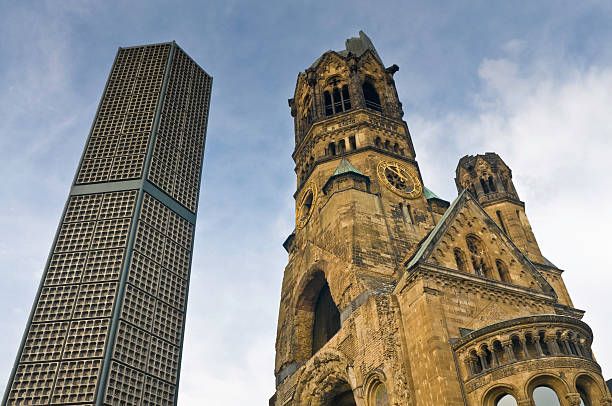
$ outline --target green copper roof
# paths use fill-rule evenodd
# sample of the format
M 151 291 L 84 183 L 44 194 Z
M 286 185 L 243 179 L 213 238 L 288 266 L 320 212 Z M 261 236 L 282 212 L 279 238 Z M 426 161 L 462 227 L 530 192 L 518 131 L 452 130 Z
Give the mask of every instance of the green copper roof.
M 366 176 L 358 170 L 345 158 L 343 158 L 335 171 L 332 176 L 333 177 L 346 173 L 355 173 L 362 176 Z
M 438 199 L 443 200 L 433 192 L 426 187 L 424 187 L 424 194 L 426 199 L 428 200 L 433 198 L 437 198 Z

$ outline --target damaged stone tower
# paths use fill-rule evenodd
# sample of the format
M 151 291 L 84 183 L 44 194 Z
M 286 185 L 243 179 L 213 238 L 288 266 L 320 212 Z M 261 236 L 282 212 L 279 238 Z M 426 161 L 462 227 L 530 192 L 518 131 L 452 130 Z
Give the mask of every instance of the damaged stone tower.
M 581 319 L 584 312 L 574 308 L 561 277 L 562 271 L 542 256 L 513 183 L 510 168 L 494 153 L 461 158 L 455 178 L 459 194 L 451 205 L 426 189 L 393 79 L 398 66 L 385 67 L 368 37 L 360 31 L 359 38 L 350 38 L 342 52 L 328 51 L 298 76 L 294 97 L 288 101 L 295 124 L 296 229 L 283 244 L 290 256 L 284 272 L 276 344 L 276 392 L 270 400 L 270 406 L 297 406 L 486 405 L 548 405 L 540 400 L 548 396 L 564 405 L 610 405 L 612 401 L 591 350 L 592 331 Z

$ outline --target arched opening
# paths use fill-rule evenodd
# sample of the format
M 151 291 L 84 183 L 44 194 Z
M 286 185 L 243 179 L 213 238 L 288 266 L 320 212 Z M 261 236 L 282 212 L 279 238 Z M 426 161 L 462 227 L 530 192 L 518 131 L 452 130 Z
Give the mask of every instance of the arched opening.
M 481 178 L 480 181 L 482 189 L 485 194 L 488 194 L 489 192 L 489 188 L 487 182 L 485 182 L 485 180 Z
M 547 386 L 542 385 L 535 388 L 532 395 L 533 400 L 536 406 L 561 406 L 559 398 L 556 392 L 551 388 Z
M 330 116 L 333 115 L 333 110 L 331 96 L 329 92 L 330 91 L 325 91 L 324 94 L 325 114 L 326 116 Z
M 488 185 L 491 192 L 495 192 L 497 191 L 492 176 L 489 176 L 488 181 Z
M 334 302 L 328 285 L 326 281 L 320 291 L 317 298 L 314 309 L 314 317 L 312 333 L 312 356 L 331 339 L 340 328 L 340 314 Z
M 372 388 L 368 397 L 368 401 L 367 406 L 390 406 L 389 396 L 386 388 L 383 383 L 379 381 L 372 385 Z
M 497 406 L 517 406 L 517 402 L 515 398 L 512 395 L 508 394 L 503 394 L 496 400 L 494 405 Z
M 395 143 L 393 149 L 394 153 L 399 153 L 399 147 L 398 143 Z
M 342 88 L 342 96 L 343 100 L 344 110 L 345 111 L 349 110 L 351 108 L 351 104 L 350 99 L 348 87 L 347 85 L 343 85 Z
M 335 114 L 342 112 L 343 110 L 342 102 L 339 89 L 335 86 L 332 91 L 333 102 L 334 112 Z
M 471 255 L 471 261 L 474 271 L 478 275 L 488 277 L 490 278 L 490 272 L 488 264 L 486 257 L 484 246 L 480 239 L 474 235 L 468 235 L 466 238 L 467 247 Z
M 588 375 L 584 374 L 579 376 L 576 380 L 576 392 L 579 393 L 581 401 L 581 406 L 593 406 L 593 399 L 599 399 L 603 396 L 603 392 L 601 391 L 600 387 L 592 377 Z
M 511 280 L 509 272 L 507 267 L 503 261 L 497 258 L 496 263 L 496 267 L 502 281 L 507 283 L 511 283 Z
M 329 155 L 334 156 L 336 155 L 336 146 L 334 142 L 330 142 L 328 146 L 328 151 Z
M 346 152 L 346 143 L 344 139 L 343 139 L 338 142 L 338 153 L 342 153 Z
M 366 107 L 374 110 L 382 112 L 381 101 L 378 93 L 374 86 L 370 83 L 366 81 L 362 86 Z
M 337 385 L 323 397 L 322 406 L 356 406 L 356 404 L 352 390 L 350 386 L 347 382 L 342 382 Z
M 379 148 L 383 147 L 382 146 L 381 138 L 379 137 L 377 137 L 374 142 L 376 147 Z
M 296 326 L 294 349 L 295 360 L 299 362 L 307 360 L 313 356 L 340 328 L 340 315 L 332 296 L 324 273 L 320 269 L 308 274 L 300 284 L 299 291 L 301 291 L 297 299 L 295 316 L 297 321 Z
M 390 151 L 391 149 L 390 141 L 388 140 L 386 140 L 384 144 L 384 147 L 385 149 Z
M 460 248 L 455 248 L 454 251 L 454 255 L 457 267 L 459 271 L 467 272 L 466 261 L 465 256 L 463 252 Z
M 351 150 L 353 150 L 357 149 L 356 140 L 355 136 L 350 136 L 349 139 L 349 143 Z

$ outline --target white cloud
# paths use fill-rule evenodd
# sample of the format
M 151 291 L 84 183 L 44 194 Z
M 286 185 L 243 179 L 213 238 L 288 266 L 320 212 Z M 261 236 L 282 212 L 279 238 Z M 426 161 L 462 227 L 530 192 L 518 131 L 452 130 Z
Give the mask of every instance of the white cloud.
M 612 171 L 612 121 L 609 116 L 612 103 L 612 67 L 605 66 L 580 69 L 569 65 L 564 61 L 519 61 L 511 55 L 501 59 L 484 59 L 478 71 L 482 86 L 473 97 L 473 106 L 469 113 L 448 113 L 433 117 L 415 116 L 408 119 L 415 136 L 415 147 L 421 155 L 419 160 L 426 180 L 453 196 L 450 180 L 460 155 L 497 151 L 513 171 L 515 185 L 526 206 L 527 213 L 544 255 L 565 271 L 564 279 L 576 307 L 587 311 L 584 321 L 591 325 L 595 335 L 594 350 L 607 377 L 612 375 L 612 350 L 605 344 L 612 335 L 612 327 L 606 319 L 609 314 L 609 288 L 612 284 L 612 262 L 609 251 L 612 218 L 609 208 L 612 192 L 609 176 Z

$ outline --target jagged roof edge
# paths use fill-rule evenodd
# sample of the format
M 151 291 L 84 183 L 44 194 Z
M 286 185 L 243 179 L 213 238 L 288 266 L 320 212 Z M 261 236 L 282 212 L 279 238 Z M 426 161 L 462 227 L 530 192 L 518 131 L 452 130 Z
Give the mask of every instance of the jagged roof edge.
M 414 266 L 419 263 L 429 247 L 439 233 L 446 229 L 446 223 L 448 220 L 467 198 L 469 196 L 471 199 L 486 217 L 490 219 L 501 235 L 505 237 L 509 243 L 528 265 L 530 271 L 538 282 L 540 282 L 542 290 L 551 293 L 556 297 L 556 293 L 550 284 L 540 273 L 535 266 L 529 259 L 503 231 L 471 194 L 467 189 L 464 189 L 448 208 L 438 223 L 428 235 L 412 258 L 406 266 L 406 271 L 410 270 Z
M 459 201 L 462 200 L 467 192 L 465 188 L 451 204 L 437 224 L 428 235 L 412 258 L 406 266 L 406 270 L 408 270 L 418 263 L 421 258 L 424 254 L 428 247 L 434 239 L 434 237 L 438 234 L 445 224 L 447 220 L 451 215 L 451 214 L 458 206 Z

